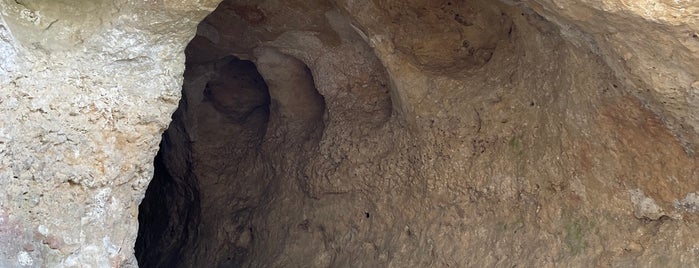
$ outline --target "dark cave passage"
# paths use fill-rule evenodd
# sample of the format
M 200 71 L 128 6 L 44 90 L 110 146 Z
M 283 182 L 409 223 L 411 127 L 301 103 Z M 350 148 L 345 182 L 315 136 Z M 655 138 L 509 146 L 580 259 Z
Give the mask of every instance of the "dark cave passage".
M 273 49 L 257 49 L 244 56 L 252 60 L 244 60 L 226 53 L 218 53 L 206 44 L 205 37 L 198 35 L 186 49 L 187 59 L 181 100 L 169 127 L 163 135 L 159 153 L 154 160 L 155 175 L 139 208 L 139 231 L 135 250 L 140 267 L 239 267 L 245 261 L 255 244 L 259 231 L 254 223 L 255 217 L 265 216 L 265 212 L 259 210 L 273 199 L 280 187 L 304 189 L 304 181 L 293 179 L 300 176 L 286 177 L 282 167 L 274 166 L 282 158 L 292 161 L 306 153 L 308 147 L 318 140 L 324 129 L 323 116 L 326 111 L 324 99 L 317 91 L 311 71 L 302 61 Z
M 439 127 L 433 119 L 443 109 L 453 109 L 455 114 L 471 114 L 474 108 L 462 99 L 477 100 L 479 90 L 468 88 L 456 96 L 435 94 L 412 95 L 435 86 L 421 83 L 445 83 L 439 79 L 428 79 L 414 69 L 412 75 L 389 77 L 389 71 L 348 18 L 339 13 L 329 12 L 330 6 L 322 6 L 307 18 L 302 13 L 298 21 L 276 21 L 253 5 L 244 5 L 237 1 L 225 1 L 200 24 L 196 35 L 187 47 L 182 99 L 163 138 L 158 155 L 154 160 L 155 174 L 139 210 L 139 234 L 136 245 L 136 256 L 141 267 L 261 267 L 316 263 L 323 266 L 361 263 L 356 254 L 342 255 L 337 261 L 330 257 L 342 250 L 372 254 L 376 247 L 362 247 L 368 240 L 380 245 L 378 233 L 368 225 L 391 213 L 391 207 L 423 194 L 420 189 L 425 181 L 419 169 L 426 161 L 420 147 L 405 147 L 414 143 L 400 125 L 410 123 L 415 131 L 420 124 L 431 121 L 429 128 Z M 395 51 L 407 57 L 405 64 L 409 62 L 420 68 L 433 68 L 440 72 L 463 75 L 464 79 L 480 76 L 469 72 L 496 65 L 504 57 L 495 50 L 509 52 L 507 40 L 510 18 L 496 8 L 482 8 L 493 16 L 479 17 L 482 1 L 474 1 L 472 9 L 465 3 L 460 8 L 474 14 L 468 18 L 479 25 L 501 24 L 492 32 L 482 27 L 468 28 L 459 22 L 451 22 L 448 29 L 440 29 L 442 14 L 451 12 L 448 4 L 424 7 L 436 13 L 432 27 L 424 27 L 419 16 L 402 12 L 407 6 L 394 2 L 377 5 L 405 25 L 392 25 L 400 36 L 397 40 L 412 39 L 418 34 L 435 42 L 446 37 L 464 37 L 471 41 L 449 39 L 457 48 L 424 52 L 418 45 L 396 46 Z M 384 211 L 378 211 L 372 203 L 375 197 L 366 189 L 403 190 Z M 265 8 L 295 12 L 303 9 L 300 3 L 287 3 L 293 10 L 287 10 L 285 5 L 270 4 Z M 419 113 L 394 111 L 414 106 L 418 101 L 428 109 Z M 449 127 L 469 124 L 454 116 Z M 450 108 L 429 103 L 445 103 L 442 97 L 452 99 Z M 371 262 L 379 264 L 386 258 L 378 254 Z M 289 30 L 289 24 L 308 31 Z
M 140 267 L 177 267 L 189 262 L 188 256 L 192 256 L 200 244 L 199 240 L 207 235 L 200 224 L 218 225 L 217 219 L 205 218 L 228 210 L 227 203 L 247 199 L 250 195 L 259 195 L 265 184 L 256 185 L 259 172 L 245 175 L 248 162 L 244 158 L 257 156 L 268 124 L 270 99 L 266 84 L 253 63 L 228 56 L 213 62 L 188 65 L 183 91 L 183 98 L 170 126 L 163 136 L 159 153 L 154 160 L 155 174 L 140 208 L 139 217 L 140 228 L 136 246 L 136 253 Z M 233 219 L 238 222 L 235 228 L 242 233 L 245 227 L 241 225 L 249 216 L 249 205 L 232 203 L 230 207 Z M 239 259 L 245 248 L 235 246 L 231 251 L 231 260 Z
M 160 150 L 154 161 L 155 174 L 147 190 L 146 195 L 139 208 L 139 230 L 138 237 L 135 247 L 137 259 L 141 267 L 159 267 L 170 266 L 181 261 L 179 253 L 186 243 L 194 238 L 200 215 L 200 207 L 197 186 L 197 182 L 193 177 L 189 176 L 190 181 L 186 182 L 176 180 L 165 166 L 163 159 L 164 150 L 169 146 L 165 144 L 167 135 L 163 135 L 163 139 Z

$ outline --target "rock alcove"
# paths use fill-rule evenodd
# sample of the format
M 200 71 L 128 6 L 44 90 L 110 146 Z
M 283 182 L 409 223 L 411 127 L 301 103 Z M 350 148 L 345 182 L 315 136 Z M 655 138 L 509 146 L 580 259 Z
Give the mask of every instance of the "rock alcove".
M 0 120 L 0 181 L 5 191 L 0 196 L 0 267 L 414 267 L 697 266 L 699 163 L 697 155 L 699 120 L 699 26 L 695 16 L 699 8 L 693 1 L 441 0 L 288 0 L 96 1 L 0 0 L 0 113 L 13 120 Z
M 488 1 L 416 1 L 369 1 L 360 5 L 349 2 L 265 2 L 225 1 L 199 25 L 196 37 L 189 43 L 182 100 L 164 137 L 156 161 L 156 174 L 141 206 L 136 255 L 142 267 L 337 266 L 381 266 L 391 263 L 401 266 L 487 265 L 510 255 L 513 263 L 527 262 L 590 261 L 583 257 L 605 246 L 602 237 L 616 237 L 615 228 L 654 228 L 635 221 L 620 226 L 575 208 L 583 201 L 612 215 L 634 208 L 634 218 L 662 221 L 673 216 L 658 205 L 642 205 L 680 195 L 695 184 L 688 175 L 696 172 L 690 144 L 676 141 L 683 133 L 672 134 L 658 127 L 664 123 L 629 92 L 610 67 L 582 43 L 565 42 L 556 26 L 526 6 Z M 565 250 L 547 260 L 527 259 L 529 255 L 556 251 L 555 243 L 545 249 L 528 246 L 553 239 Z M 649 174 L 674 174 L 685 181 L 678 184 L 655 184 L 642 179 Z M 483 253 L 485 241 L 469 243 L 480 229 L 497 250 Z M 675 168 L 650 164 L 669 156 L 679 161 Z M 609 180 L 598 172 L 605 169 L 628 174 Z M 611 194 L 616 184 L 628 188 L 625 194 Z M 544 230 L 560 230 L 557 240 Z M 637 148 L 626 147 L 637 141 L 645 141 Z M 676 146 L 664 147 L 662 140 L 672 141 Z M 543 223 L 541 217 L 554 219 Z
M 316 90 L 309 68 L 296 58 L 271 50 L 256 53 L 255 63 L 231 56 L 209 61 L 196 59 L 198 55 L 205 52 L 191 45 L 187 51 L 188 58 L 183 89 L 183 97 L 168 130 L 164 133 L 159 152 L 154 161 L 155 175 L 139 208 L 139 236 L 136 243 L 136 256 L 141 267 L 166 267 L 212 265 L 219 267 L 239 267 L 253 246 L 256 229 L 252 221 L 258 209 L 271 201 L 280 184 L 274 177 L 271 159 L 276 152 L 269 142 L 317 143 L 323 128 L 322 118 L 325 106 L 322 96 Z M 255 65 L 261 65 L 262 75 Z

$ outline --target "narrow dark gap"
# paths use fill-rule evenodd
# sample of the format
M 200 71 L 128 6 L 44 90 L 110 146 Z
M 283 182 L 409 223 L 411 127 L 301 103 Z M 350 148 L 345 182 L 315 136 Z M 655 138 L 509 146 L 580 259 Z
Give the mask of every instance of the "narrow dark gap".
M 165 165 L 163 155 L 173 145 L 168 142 L 167 134 L 163 134 L 163 139 L 160 145 L 161 149 L 154 159 L 154 176 L 147 190 L 146 195 L 139 208 L 139 230 L 135 248 L 140 267 L 167 267 L 182 261 L 180 252 L 186 243 L 192 240 L 196 232 L 196 226 L 198 225 L 200 212 L 199 195 L 196 179 L 190 174 L 184 177 L 185 181 L 172 175 Z
M 185 50 L 187 58 L 181 100 L 170 125 L 163 135 L 160 150 L 154 160 L 154 177 L 139 208 L 139 230 L 135 251 L 140 267 L 240 267 L 249 262 L 254 250 L 279 241 L 258 242 L 265 234 L 265 222 L 270 212 L 266 210 L 282 190 L 286 194 L 290 188 L 298 189 L 299 195 L 308 194 L 308 188 L 301 176 L 288 176 L 289 167 L 280 167 L 277 163 L 301 166 L 324 131 L 325 100 L 317 91 L 311 70 L 301 60 L 271 48 L 256 49 L 243 55 L 247 60 L 221 52 L 210 46 L 205 37 L 197 35 Z
M 139 208 L 139 231 L 135 248 L 139 267 L 186 267 L 194 263 L 193 256 L 203 256 L 220 253 L 212 251 L 202 239 L 236 239 L 230 247 L 224 249 L 226 257 L 222 267 L 237 267 L 244 258 L 251 239 L 250 229 L 247 225 L 250 220 L 252 209 L 261 199 L 255 199 L 250 195 L 260 196 L 267 186 L 266 181 L 258 179 L 264 171 L 263 166 L 253 167 L 250 162 L 259 162 L 261 146 L 267 127 L 270 111 L 270 98 L 267 86 L 253 63 L 230 56 L 213 61 L 203 62 L 188 60 L 180 105 L 173 115 L 172 123 L 163 135 L 160 150 L 154 160 L 154 177 Z M 217 237 L 207 226 L 225 226 L 233 229 L 233 237 Z M 229 214 L 230 219 L 216 218 L 222 214 Z

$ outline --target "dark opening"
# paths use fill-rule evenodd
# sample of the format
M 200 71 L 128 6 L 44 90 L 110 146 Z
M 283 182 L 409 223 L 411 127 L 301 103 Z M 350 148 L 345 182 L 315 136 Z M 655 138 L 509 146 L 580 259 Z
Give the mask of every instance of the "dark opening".
M 214 48 L 200 25 L 199 35 L 192 40 L 186 50 L 187 59 L 181 100 L 169 127 L 163 135 L 159 153 L 154 159 L 155 175 L 139 208 L 139 230 L 135 249 L 139 267 L 239 267 L 246 261 L 263 231 L 255 221 L 266 217 L 264 206 L 277 197 L 278 189 L 293 187 L 304 190 L 304 182 L 297 176 L 288 176 L 288 170 L 275 164 L 300 158 L 317 142 L 324 129 L 323 116 L 325 109 L 324 99 L 317 91 L 310 69 L 300 60 L 271 48 L 258 48 L 240 54 L 252 60 L 243 60 Z
M 159 152 L 154 160 L 155 173 L 139 209 L 139 229 L 136 247 L 136 256 L 141 267 L 172 267 L 187 266 L 193 256 L 207 256 L 206 243 L 200 242 L 201 238 L 236 239 L 230 247 L 221 250 L 227 251 L 226 266 L 237 267 L 251 241 L 251 227 L 245 226 L 249 220 L 252 205 L 260 202 L 259 198 L 267 185 L 261 174 L 264 170 L 249 164 L 258 160 L 270 113 L 270 96 L 264 80 L 252 62 L 229 56 L 215 61 L 194 63 L 188 60 L 182 99 L 170 126 L 163 136 Z M 228 237 L 219 237 L 210 233 L 202 223 L 212 226 L 226 225 L 232 229 Z M 211 191 L 216 187 L 221 191 Z

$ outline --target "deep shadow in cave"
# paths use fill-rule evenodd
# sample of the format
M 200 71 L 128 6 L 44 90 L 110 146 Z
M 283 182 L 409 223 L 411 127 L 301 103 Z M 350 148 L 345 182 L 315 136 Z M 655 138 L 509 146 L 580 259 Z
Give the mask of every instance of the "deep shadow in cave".
M 239 233 L 243 233 L 244 225 L 250 214 L 249 205 L 235 200 L 248 199 L 252 196 L 258 196 L 265 187 L 264 180 L 257 180 L 260 169 L 239 170 L 250 167 L 245 159 L 257 160 L 269 117 L 270 98 L 266 84 L 253 63 L 228 56 L 212 62 L 188 64 L 183 89 L 183 97 L 168 129 L 163 135 L 159 153 L 154 159 L 155 175 L 139 208 L 139 230 L 135 253 L 141 267 L 179 267 L 190 261 L 186 258 L 199 250 L 200 239 L 208 235 L 199 224 L 204 223 L 210 226 L 220 226 L 219 219 L 206 219 L 207 215 L 223 213 L 231 215 L 238 224 L 232 224 Z M 245 245 L 234 246 L 229 251 L 230 266 L 234 266 L 246 251 Z M 202 186 L 205 190 L 216 187 L 222 190 L 204 192 L 204 196 L 200 198 Z M 259 185 L 245 186 L 240 184 L 253 184 L 260 181 Z M 202 213 L 202 209 L 208 209 L 211 213 Z M 218 203 L 222 208 L 215 208 Z
M 271 48 L 251 50 L 246 56 L 250 61 L 221 53 L 217 54 L 207 44 L 206 38 L 199 35 L 190 44 L 186 51 L 187 59 L 181 100 L 178 108 L 172 116 L 173 120 L 163 136 L 158 155 L 154 160 L 155 175 L 139 208 L 139 230 L 135 250 L 140 267 L 240 267 L 245 261 L 255 245 L 259 231 L 253 222 L 260 209 L 270 202 L 280 187 L 289 187 L 289 183 L 303 189 L 303 182 L 294 180 L 280 182 L 278 178 L 286 178 L 285 169 L 271 164 L 285 157 L 294 161 L 319 139 L 324 129 L 323 116 L 325 109 L 324 99 L 317 91 L 311 71 L 302 61 Z
M 139 228 L 138 237 L 135 247 L 137 258 L 141 267 L 161 267 L 170 265 L 180 262 L 181 255 L 177 254 L 184 246 L 195 235 L 200 215 L 200 206 L 196 180 L 191 174 L 187 174 L 188 181 L 177 180 L 173 177 L 165 166 L 163 159 L 163 151 L 169 148 L 167 135 L 164 134 L 161 144 L 161 148 L 154 160 L 154 176 L 147 190 L 146 195 L 139 208 Z M 176 214 L 180 217 L 171 217 Z

